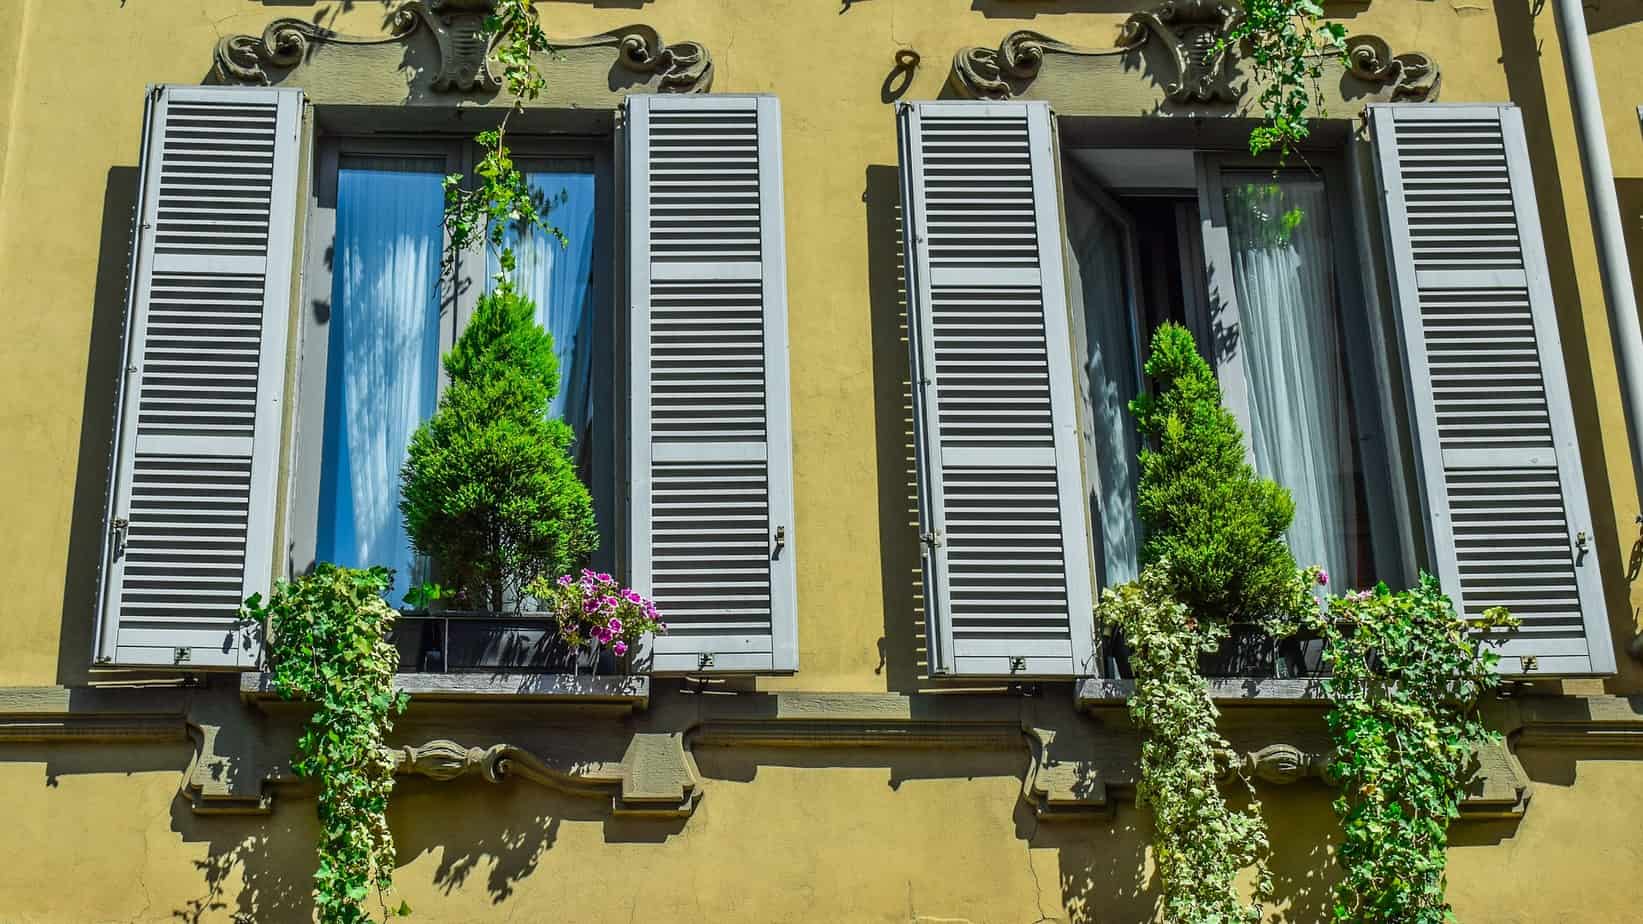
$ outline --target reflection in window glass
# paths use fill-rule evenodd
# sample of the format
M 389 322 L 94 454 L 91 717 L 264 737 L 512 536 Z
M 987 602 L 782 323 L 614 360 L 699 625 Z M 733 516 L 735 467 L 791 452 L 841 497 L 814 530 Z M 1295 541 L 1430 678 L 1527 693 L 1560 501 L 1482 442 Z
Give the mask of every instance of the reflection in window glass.
M 1127 261 L 1125 230 L 1106 210 L 1093 202 L 1080 202 L 1080 208 L 1068 209 L 1068 237 L 1075 259 L 1073 267 L 1083 308 L 1083 322 L 1076 332 L 1075 358 L 1081 365 L 1077 370 L 1087 470 L 1090 483 L 1096 562 L 1101 587 L 1111 587 L 1135 578 L 1138 568 L 1140 530 L 1136 510 L 1139 436 L 1128 406 L 1136 395 L 1138 384 Z
M 521 293 L 535 302 L 538 322 L 552 335 L 561 379 L 550 409 L 551 415 L 568 421 L 577 437 L 576 452 L 586 473 L 593 416 L 593 343 L 594 305 L 591 293 L 595 211 L 595 179 L 593 163 L 585 159 L 553 159 L 529 160 L 519 159 L 532 188 L 552 207 L 547 213 L 548 223 L 566 235 L 564 246 L 553 235 L 537 230 L 528 231 L 522 243 L 510 232 L 517 262 L 517 283 Z M 489 288 L 498 269 L 495 252 L 490 255 L 485 285 Z
M 399 474 L 413 430 L 435 409 L 439 374 L 440 268 L 442 244 L 442 159 L 344 156 L 338 174 L 323 451 L 316 553 L 319 559 L 349 566 L 387 565 L 396 571 L 389 599 L 397 604 L 408 587 L 426 577 L 410 548 L 401 517 Z
M 1333 271 L 1328 203 L 1323 181 L 1309 176 L 1233 173 L 1225 178 L 1225 202 L 1240 325 L 1239 346 L 1243 353 L 1249 394 L 1250 432 L 1257 469 L 1291 491 L 1297 511 L 1287 539 L 1299 565 L 1320 564 L 1329 569 L 1334 587 L 1363 587 L 1373 582 L 1367 521 L 1353 410 L 1347 384 L 1340 309 Z M 1283 219 L 1299 208 L 1299 224 Z

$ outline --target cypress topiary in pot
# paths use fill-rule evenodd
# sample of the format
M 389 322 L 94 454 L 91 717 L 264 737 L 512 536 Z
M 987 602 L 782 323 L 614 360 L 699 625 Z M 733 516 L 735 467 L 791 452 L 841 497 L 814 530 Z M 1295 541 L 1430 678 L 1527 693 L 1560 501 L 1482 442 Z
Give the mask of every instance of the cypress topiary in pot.
M 456 607 L 497 611 L 522 605 L 525 586 L 540 575 L 569 573 L 583 563 L 599 541 L 589 492 L 578 476 L 571 453 L 574 435 L 568 424 L 547 415 L 560 381 L 551 335 L 535 321 L 535 305 L 504 278 L 480 299 L 465 331 L 443 361 L 449 379 L 433 416 L 414 433 L 401 474 L 401 509 L 414 550 L 433 559 L 440 581 L 454 591 Z

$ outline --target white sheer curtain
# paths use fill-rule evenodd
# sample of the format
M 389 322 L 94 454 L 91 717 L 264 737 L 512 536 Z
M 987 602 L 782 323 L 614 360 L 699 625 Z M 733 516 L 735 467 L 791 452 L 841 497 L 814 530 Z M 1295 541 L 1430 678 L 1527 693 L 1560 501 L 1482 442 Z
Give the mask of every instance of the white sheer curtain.
M 1126 265 L 1124 228 L 1098 204 L 1084 199 L 1068 210 L 1068 236 L 1074 255 L 1075 293 L 1082 301 L 1082 322 L 1074 354 L 1082 360 L 1077 382 L 1081 392 L 1086 464 L 1090 472 L 1097 569 L 1106 588 L 1133 579 L 1138 571 L 1139 525 L 1136 512 L 1138 433 L 1128 405 L 1136 395 L 1138 380 Z
M 1329 235 L 1328 201 L 1322 180 L 1305 176 L 1229 173 L 1225 179 L 1225 202 L 1239 316 L 1238 349 L 1242 354 L 1249 391 L 1250 431 L 1257 470 L 1290 490 L 1297 512 L 1286 539 L 1299 565 L 1320 564 L 1329 570 L 1335 587 L 1356 586 L 1368 578 L 1360 567 L 1362 515 L 1357 488 L 1357 462 Z M 1298 207 L 1302 215 L 1299 224 L 1286 228 L 1282 217 Z
M 338 178 L 326 390 L 325 422 L 317 552 L 319 559 L 349 566 L 386 565 L 396 572 L 389 599 L 397 605 L 407 589 L 424 576 L 402 527 L 399 473 L 412 432 L 435 408 L 439 375 L 440 269 L 442 241 L 442 159 L 344 156 Z
M 514 237 L 518 289 L 535 302 L 537 320 L 552 336 L 560 374 L 559 388 L 549 413 L 568 422 L 577 436 L 577 455 L 584 455 L 592 427 L 593 317 L 594 308 L 591 291 L 595 198 L 595 178 L 592 162 L 581 159 L 521 161 L 531 187 L 552 205 L 546 219 L 568 238 L 563 247 L 554 236 L 537 231 L 528 232 L 522 242 Z M 489 289 L 498 267 L 493 252 L 485 284 Z

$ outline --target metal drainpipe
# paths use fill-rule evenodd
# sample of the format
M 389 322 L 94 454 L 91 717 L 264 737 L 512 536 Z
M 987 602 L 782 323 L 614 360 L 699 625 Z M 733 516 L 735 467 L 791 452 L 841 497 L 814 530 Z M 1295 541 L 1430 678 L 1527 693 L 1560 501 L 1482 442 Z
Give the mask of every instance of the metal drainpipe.
M 1566 71 L 1603 286 L 1619 375 L 1635 486 L 1643 503 L 1643 335 L 1640 331 L 1636 297 L 1627 256 L 1582 0 L 1553 0 Z M 1643 655 L 1643 635 L 1638 635 L 1629 647 L 1634 656 Z M 1643 513 L 1638 514 L 1638 522 L 1643 525 Z

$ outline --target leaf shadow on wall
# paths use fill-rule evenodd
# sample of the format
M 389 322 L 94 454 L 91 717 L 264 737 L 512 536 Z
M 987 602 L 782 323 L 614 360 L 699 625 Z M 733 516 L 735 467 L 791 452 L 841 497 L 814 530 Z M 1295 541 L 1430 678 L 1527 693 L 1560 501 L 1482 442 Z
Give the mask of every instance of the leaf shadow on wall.
M 864 202 L 872 339 L 879 536 L 885 633 L 879 641 L 879 667 L 890 692 L 910 692 L 918 688 L 918 677 L 928 669 L 914 451 L 913 417 L 898 171 L 895 165 L 869 165 L 865 171 Z
M 295 799 L 272 815 L 204 816 L 196 814 L 187 799 L 179 797 L 171 803 L 172 828 L 187 843 L 204 841 L 208 844 L 206 857 L 192 862 L 201 879 L 201 892 L 171 911 L 171 919 L 188 924 L 227 920 L 242 924 L 290 921 L 310 921 L 313 915 L 312 880 L 314 850 L 318 829 L 311 801 Z

